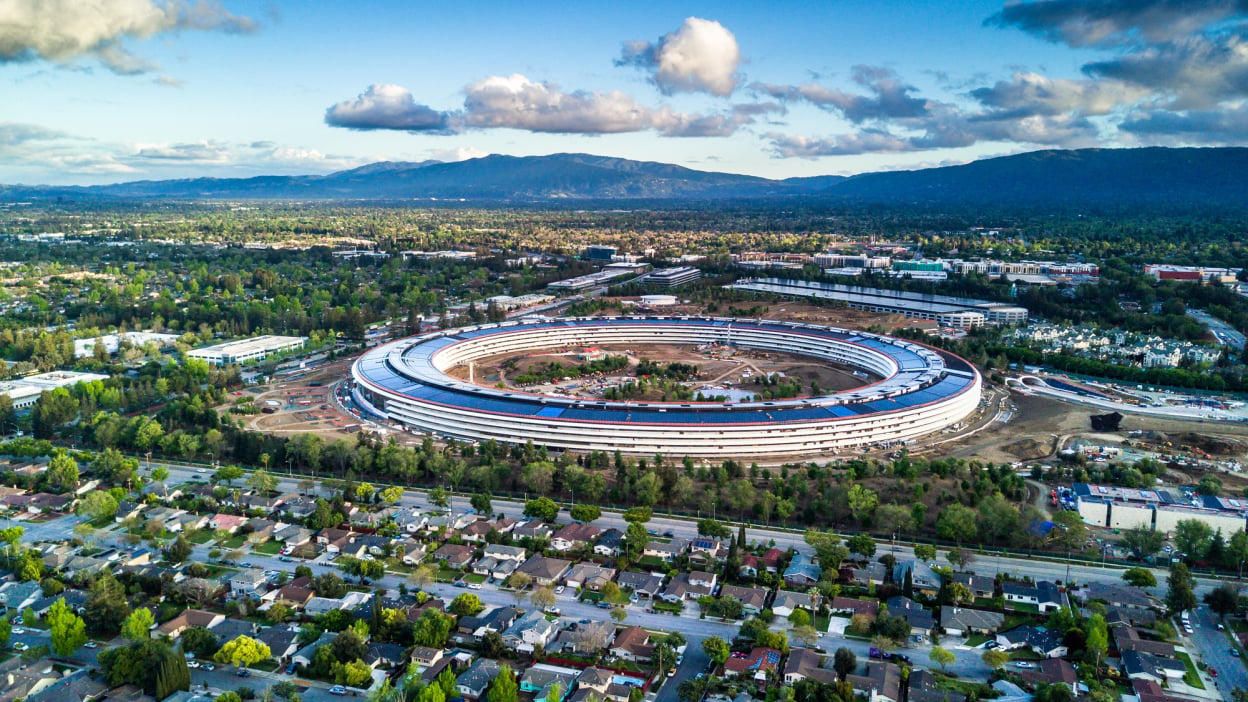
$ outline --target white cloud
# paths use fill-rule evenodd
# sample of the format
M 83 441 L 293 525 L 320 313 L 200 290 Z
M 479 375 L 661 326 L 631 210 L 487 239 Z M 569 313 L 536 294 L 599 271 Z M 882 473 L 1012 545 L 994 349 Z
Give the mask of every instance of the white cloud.
M 190 3 L 177 0 L 1 0 L 0 5 L 0 63 L 39 60 L 65 64 L 85 56 L 93 57 L 114 72 L 126 75 L 149 72 L 157 68 L 154 64 L 134 55 L 120 44 L 123 40 L 148 38 L 181 30 L 220 30 L 233 33 L 252 32 L 258 26 L 250 18 L 234 15 L 212 0 Z
M 418 132 L 439 132 L 448 130 L 448 115 L 417 103 L 408 89 L 392 84 L 374 84 L 353 100 L 340 102 L 327 109 L 324 119 L 327 125 L 358 130 L 394 130 Z
M 719 22 L 689 16 L 676 31 L 665 35 L 655 43 L 636 41 L 625 43 L 617 65 L 632 65 L 652 71 L 651 80 L 665 95 L 680 92 L 704 92 L 721 97 L 731 95 L 736 88 L 740 77 L 738 71 L 741 61 L 741 53 L 735 36 Z
M 459 147 L 454 149 L 435 149 L 430 151 L 428 158 L 432 160 L 447 162 L 455 162 L 479 158 L 490 155 L 490 152 L 473 147 Z

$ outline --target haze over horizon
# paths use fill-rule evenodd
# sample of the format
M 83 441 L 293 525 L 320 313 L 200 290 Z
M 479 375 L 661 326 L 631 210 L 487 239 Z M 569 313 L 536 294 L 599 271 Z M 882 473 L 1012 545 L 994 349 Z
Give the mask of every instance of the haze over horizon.
M 1248 140 L 1248 4 L 1241 0 L 1064 0 L 872 3 L 857 0 L 815 7 L 745 3 L 649 3 L 576 8 L 485 2 L 467 12 L 458 6 L 376 2 L 360 6 L 196 0 L 0 0 L 0 67 L 6 87 L 0 119 L 0 183 L 92 184 L 147 179 L 325 173 L 379 161 L 457 160 L 488 154 L 530 155 L 581 152 L 773 178 L 927 167 L 1044 148 L 1244 145 Z

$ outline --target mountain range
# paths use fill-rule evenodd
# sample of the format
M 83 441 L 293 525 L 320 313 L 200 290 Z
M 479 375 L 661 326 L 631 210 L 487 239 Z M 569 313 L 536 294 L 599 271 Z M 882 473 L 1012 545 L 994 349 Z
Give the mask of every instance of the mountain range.
M 1153 148 L 1045 150 L 982 160 L 962 165 L 915 170 L 866 173 L 853 176 L 819 176 L 778 180 L 735 174 L 700 171 L 675 165 L 582 154 L 519 157 L 496 155 L 456 162 L 382 162 L 326 175 L 274 176 L 230 179 L 208 178 L 132 182 L 97 186 L 0 186 L 0 200 L 264 199 L 299 200 L 454 200 L 532 204 L 595 200 L 701 201 L 735 199 L 804 199 L 922 206 L 959 204 L 1008 206 L 1177 205 L 1242 208 L 1248 205 L 1248 148 Z

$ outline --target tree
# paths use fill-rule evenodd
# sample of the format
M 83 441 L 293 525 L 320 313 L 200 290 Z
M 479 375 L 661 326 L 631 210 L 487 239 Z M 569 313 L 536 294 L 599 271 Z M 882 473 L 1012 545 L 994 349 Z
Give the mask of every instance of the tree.
M 245 668 L 272 657 L 269 645 L 245 635 L 241 635 L 224 644 L 214 656 L 214 660 L 221 663 L 226 663 Z
M 1085 653 L 1097 669 L 1108 651 L 1108 628 L 1104 617 L 1100 614 L 1093 613 L 1088 619 L 1084 628 L 1085 634 Z
M 913 552 L 916 559 L 928 562 L 932 561 L 936 558 L 937 550 L 935 546 L 928 544 L 915 544 L 913 548 Z
M 477 493 L 472 496 L 470 500 L 471 507 L 479 513 L 487 516 L 493 513 L 491 495 L 484 493 Z
M 1199 495 L 1218 496 L 1223 493 L 1223 482 L 1216 476 L 1211 474 L 1207 474 L 1200 479 L 1196 490 Z
M 425 609 L 412 627 L 414 645 L 439 648 L 444 646 L 455 621 L 454 617 L 432 609 Z
M 577 504 L 570 508 L 570 515 L 573 520 L 588 524 L 600 518 L 602 513 L 600 508 L 596 505 L 584 504 Z
M 387 505 L 392 505 L 397 503 L 402 499 L 404 492 L 403 488 L 399 486 L 392 486 L 383 489 L 379 492 L 379 496 L 382 502 Z
M 87 636 L 83 619 L 74 613 L 68 606 L 62 596 L 49 609 L 46 619 L 49 628 L 52 651 L 61 656 L 69 656 L 87 641 Z
M 275 490 L 279 483 L 279 479 L 267 470 L 261 469 L 252 472 L 247 478 L 246 485 L 256 491 L 263 494 L 268 494 Z
M 519 690 L 515 675 L 510 666 L 503 664 L 494 679 L 487 693 L 487 702 L 518 702 L 518 694 Z
M 62 449 L 58 449 L 49 461 L 47 472 L 49 483 L 55 487 L 64 490 L 72 490 L 77 488 L 79 477 L 79 468 L 77 462 Z
M 499 659 L 506 655 L 506 645 L 500 633 L 490 628 L 482 638 L 480 649 L 480 654 L 488 658 Z
M 77 514 L 94 521 L 112 518 L 118 510 L 118 502 L 112 495 L 105 491 L 92 491 L 82 498 L 75 510 Z
M 873 557 L 876 552 L 876 542 L 867 534 L 863 533 L 852 536 L 846 542 L 850 552 L 859 554 L 869 559 Z
M 974 561 L 974 555 L 971 551 L 960 548 L 949 550 L 946 557 L 950 563 L 959 568 L 965 568 Z
M 110 573 L 105 570 L 91 585 L 85 605 L 85 619 L 91 623 L 91 633 L 104 637 L 111 638 L 119 632 L 123 623 L 131 613 L 126 591 L 120 582 Z
M 449 606 L 450 611 L 460 616 L 474 616 L 479 613 L 484 609 L 484 605 L 478 596 L 473 593 L 462 593 L 453 599 Z
M 825 572 L 837 570 L 841 561 L 848 555 L 848 549 L 840 544 L 841 539 L 838 535 L 809 528 L 804 535 L 805 542 L 813 547 L 820 564 Z
M 1057 527 L 1050 533 L 1054 543 L 1063 548 L 1074 549 L 1080 548 L 1086 543 L 1088 531 L 1085 523 L 1076 511 L 1061 511 L 1052 515 L 1051 519 Z
M 715 538 L 724 539 L 731 537 L 731 530 L 728 526 L 717 520 L 712 518 L 702 518 L 697 523 L 697 531 L 699 535 Z
M 526 516 L 550 522 L 555 520 L 559 511 L 559 505 L 549 498 L 543 497 L 530 500 L 525 503 L 524 514 Z
M 223 483 L 229 486 L 236 480 L 244 476 L 244 471 L 240 467 L 232 465 L 226 465 L 219 468 L 213 476 L 214 481 L 218 483 Z
M 1009 654 L 998 649 L 992 649 L 985 652 L 981 657 L 985 665 L 994 670 L 999 670 L 1009 661 Z
M 190 627 L 183 632 L 179 638 L 179 642 L 184 651 L 193 652 L 198 658 L 211 658 L 220 648 L 218 637 L 209 629 L 202 627 Z
M 150 639 L 150 630 L 155 624 L 154 616 L 148 608 L 139 608 L 131 613 L 125 620 L 122 626 L 122 636 L 128 640 L 134 642 Z
M 1205 595 L 1204 600 L 1214 612 L 1224 617 L 1235 612 L 1238 608 L 1239 594 L 1235 587 L 1229 583 L 1224 583 Z
M 540 587 L 533 592 L 530 599 L 533 604 L 542 609 L 554 606 L 557 600 L 555 595 L 552 589 L 548 587 Z
M 847 496 L 848 503 L 852 516 L 856 521 L 863 522 L 872 516 L 879 503 L 879 497 L 875 491 L 865 487 L 859 483 L 854 483 L 848 491 Z
M 1124 571 L 1122 578 L 1127 584 L 1138 587 L 1151 587 L 1156 586 L 1157 582 L 1156 578 L 1150 569 L 1139 567 L 1133 567 Z
M 352 687 L 362 687 L 367 685 L 371 679 L 372 670 L 362 659 L 355 659 L 346 663 L 339 662 L 334 664 L 332 670 L 335 683 Z
M 1131 552 L 1136 559 L 1148 559 L 1160 550 L 1164 543 L 1164 534 L 1145 527 L 1134 527 L 1123 531 L 1120 543 Z
M 650 521 L 652 517 L 652 509 L 649 507 L 634 507 L 627 510 L 622 514 L 622 518 L 627 522 L 631 524 L 635 523 L 644 524 Z
M 640 559 L 644 552 L 645 547 L 649 539 L 649 536 L 644 524 L 639 522 L 630 522 L 627 527 L 624 538 L 624 556 L 626 561 L 633 563 Z
M 180 533 L 175 539 L 164 551 L 165 558 L 170 562 L 177 564 L 185 561 L 193 554 L 193 547 L 184 534 Z
M 942 509 L 936 523 L 937 534 L 942 538 L 961 543 L 975 538 L 978 531 L 978 515 L 975 510 L 960 504 L 952 504 Z
M 1203 559 L 1213 535 L 1213 529 L 1203 521 L 1195 519 L 1180 520 L 1175 524 L 1174 535 L 1175 547 L 1190 563 Z
M 268 621 L 274 624 L 280 624 L 290 619 L 293 613 L 291 608 L 279 602 L 273 604 L 265 612 L 265 616 Z
M 703 640 L 702 645 L 703 651 L 716 667 L 723 665 L 730 655 L 731 651 L 728 643 L 722 637 L 712 636 Z
M 796 609 L 789 615 L 788 619 L 791 627 L 794 628 L 811 625 L 812 621 L 810 613 L 803 609 Z
M 611 604 L 616 604 L 623 605 L 629 601 L 629 597 L 616 582 L 607 582 L 599 589 L 602 596 L 602 600 Z
M 845 680 L 847 676 L 854 673 L 857 668 L 857 659 L 855 654 L 849 649 L 844 647 L 840 647 L 834 652 L 833 663 L 833 668 L 840 680 Z
M 935 663 L 941 666 L 942 671 L 946 670 L 948 665 L 956 662 L 956 655 L 950 651 L 940 646 L 933 646 L 929 653 L 930 660 Z
M 1185 564 L 1180 562 L 1171 564 L 1168 580 L 1168 589 L 1165 602 L 1172 616 L 1194 608 L 1198 602 L 1194 593 L 1194 580 Z

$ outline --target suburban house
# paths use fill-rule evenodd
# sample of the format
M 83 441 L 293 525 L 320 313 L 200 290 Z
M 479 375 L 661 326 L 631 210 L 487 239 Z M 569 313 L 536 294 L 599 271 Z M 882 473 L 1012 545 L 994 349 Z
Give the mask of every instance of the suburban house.
M 837 674 L 832 670 L 822 667 L 826 657 L 819 654 L 816 650 L 807 648 L 794 648 L 790 652 L 783 671 L 783 681 L 785 685 L 793 686 L 805 679 L 811 679 L 820 683 L 829 684 L 837 682 Z
M 1028 648 L 1038 655 L 1047 658 L 1053 658 L 1067 655 L 1069 649 L 1062 643 L 1063 635 L 1059 632 L 1043 627 L 1026 625 L 996 634 L 996 640 L 1002 649 L 1007 651 L 1023 648 Z
M 268 578 L 261 569 L 246 568 L 230 576 L 230 596 L 236 598 L 258 596 L 263 594 L 267 590 Z
M 482 699 L 493 679 L 500 673 L 501 668 L 496 660 L 487 658 L 479 658 L 456 677 L 456 690 L 466 699 L 472 701 Z
M 989 598 L 994 596 L 995 592 L 995 579 L 969 573 L 953 573 L 953 581 L 967 587 L 974 597 L 979 598 Z
M 298 627 L 284 625 L 282 626 L 271 626 L 263 629 L 256 635 L 256 639 L 269 646 L 273 658 L 281 663 L 286 663 L 291 656 L 299 649 L 296 642 L 300 631 Z
M 530 576 L 537 585 L 543 587 L 552 587 L 560 580 L 570 567 L 571 561 L 561 559 L 549 558 L 539 555 L 535 555 L 523 563 L 517 570 Z
M 539 646 L 543 648 L 553 640 L 558 631 L 558 623 L 549 621 L 541 610 L 531 610 L 516 620 L 512 625 L 502 632 L 503 641 L 508 647 L 523 653 L 531 653 Z
M 955 607 L 946 605 L 941 607 L 940 614 L 941 627 L 947 634 L 955 636 L 968 636 L 974 634 L 993 634 L 1005 623 L 1005 617 L 1003 613 Z
M 471 562 L 473 558 L 473 549 L 468 546 L 453 544 L 446 544 L 435 550 L 431 557 L 436 562 L 445 562 L 448 567 L 455 569 L 462 569 L 468 566 Z
M 1167 642 L 1143 639 L 1138 630 L 1130 626 L 1117 626 L 1110 629 L 1110 633 L 1114 643 L 1114 647 L 1120 652 L 1131 650 L 1139 651 L 1165 657 L 1173 657 L 1175 652 L 1175 646 Z
M 1061 658 L 1049 658 L 1039 662 L 1037 670 L 1022 670 L 1017 673 L 1022 680 L 1032 685 L 1045 684 L 1059 684 L 1067 686 L 1076 697 L 1080 694 L 1078 676 L 1073 664 Z
M 619 529 L 611 528 L 603 532 L 599 537 L 594 547 L 594 553 L 609 558 L 617 558 L 622 554 L 623 538 L 623 534 Z
M 1083 588 L 1081 595 L 1085 602 L 1100 600 L 1113 607 L 1127 607 L 1143 609 L 1147 609 L 1153 606 L 1153 602 L 1147 594 L 1139 588 L 1126 585 L 1098 583 L 1092 583 Z
M 817 601 L 816 596 L 808 593 L 780 590 L 776 592 L 771 609 L 776 616 L 789 617 L 796 609 L 804 609 L 813 615 L 817 608 Z
M 402 561 L 405 565 L 414 566 L 420 564 L 425 558 L 427 551 L 427 546 L 422 543 L 411 541 L 401 541 L 396 548 L 396 554 Z
M 1186 667 L 1184 663 L 1176 659 L 1164 657 L 1138 651 L 1122 651 L 1121 660 L 1123 672 L 1131 679 L 1152 681 L 1160 685 L 1168 681 L 1181 679 L 1186 672 Z
M 870 702 L 902 702 L 902 684 L 900 667 L 890 662 L 875 660 L 868 660 L 866 666 L 866 675 L 848 675 L 846 679 L 851 685 L 855 692 L 865 695 Z
M 231 534 L 233 534 L 248 521 L 247 517 L 232 515 L 218 513 L 209 518 L 208 524 L 209 528 L 215 531 L 219 531 L 223 530 Z
M 594 543 L 602 530 L 589 524 L 573 523 L 566 525 L 553 535 L 550 547 L 557 551 L 579 551 L 587 548 Z
M 933 570 L 926 562 L 915 559 L 898 562 L 894 568 L 893 578 L 894 582 L 903 585 L 909 579 L 914 592 L 918 592 L 930 596 L 935 596 L 939 593 L 942 583 L 940 575 Z
M 730 585 L 726 584 L 720 587 L 719 598 L 732 597 L 743 603 L 743 613 L 754 615 L 765 609 L 768 592 L 765 588 L 753 588 Z
M 669 582 L 660 597 L 667 602 L 680 603 L 687 599 L 695 600 L 700 597 L 712 595 L 714 591 L 713 585 L 715 576 L 710 575 L 712 585 L 705 584 L 704 580 L 700 579 L 695 583 L 693 579 L 694 574 L 688 573 L 679 573 Z M 704 572 L 700 575 L 707 576 Z
M 879 610 L 879 602 L 872 600 L 864 600 L 853 598 L 838 596 L 833 598 L 829 606 L 830 612 L 852 616 L 862 615 L 873 621 L 877 618 Z
M 815 585 L 819 580 L 822 574 L 822 568 L 814 563 L 810 555 L 799 552 L 794 555 L 782 576 L 786 585 L 790 587 L 809 587 Z
M 653 598 L 660 594 L 663 589 L 664 576 L 660 574 L 624 571 L 618 574 L 616 582 L 623 590 L 634 592 L 641 597 Z
M 564 583 L 569 587 L 577 589 L 582 588 L 597 592 L 604 585 L 612 581 L 616 574 L 616 569 L 603 567 L 590 563 L 579 563 L 571 567 L 564 577 Z
M 650 660 L 654 651 L 654 646 L 650 642 L 649 632 L 638 626 L 631 626 L 618 632 L 609 650 L 612 655 L 625 660 L 636 662 L 645 662 Z
M 1065 593 L 1056 584 L 1049 581 L 1041 581 L 1033 585 L 1015 582 L 1005 582 L 1001 587 L 1007 603 L 1026 604 L 1036 606 L 1041 613 L 1048 613 L 1069 606 L 1069 601 Z
M 903 596 L 893 596 L 886 601 L 889 615 L 904 617 L 911 626 L 911 635 L 923 639 L 930 637 L 935 625 L 932 613 L 913 600 Z
M 665 562 L 670 562 L 674 560 L 679 556 L 686 552 L 689 542 L 684 539 L 674 539 L 669 542 L 655 541 L 648 542 L 644 548 L 642 556 L 660 559 Z
M 151 629 L 151 638 L 156 639 L 166 636 L 176 640 L 186 629 L 193 627 L 211 628 L 226 620 L 226 615 L 195 609 L 186 609 L 182 613 L 167 621 Z
M 777 672 L 781 659 L 781 653 L 774 649 L 763 647 L 755 647 L 744 657 L 731 657 L 723 664 L 725 677 L 734 677 L 740 675 L 748 676 L 759 682 L 765 682 L 769 673 Z

